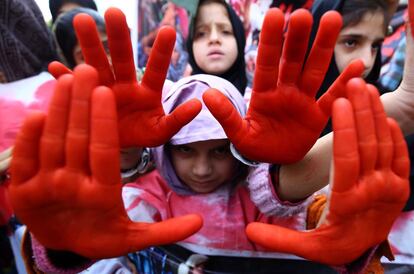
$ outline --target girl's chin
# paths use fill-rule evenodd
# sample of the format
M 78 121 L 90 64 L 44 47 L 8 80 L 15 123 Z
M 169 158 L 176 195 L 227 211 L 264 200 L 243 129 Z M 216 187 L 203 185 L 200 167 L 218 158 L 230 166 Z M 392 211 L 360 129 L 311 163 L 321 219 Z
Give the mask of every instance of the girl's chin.
M 218 187 L 206 186 L 190 186 L 191 190 L 199 194 L 207 194 L 212 192 Z

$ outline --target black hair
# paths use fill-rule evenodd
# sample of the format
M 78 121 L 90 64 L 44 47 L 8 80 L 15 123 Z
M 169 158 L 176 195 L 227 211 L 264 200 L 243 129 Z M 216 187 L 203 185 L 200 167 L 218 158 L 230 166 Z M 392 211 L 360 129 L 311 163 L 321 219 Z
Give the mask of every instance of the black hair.
M 234 63 L 224 74 L 216 75 L 229 81 L 239 90 L 241 94 L 244 94 L 247 84 L 246 68 L 244 56 L 244 52 L 246 40 L 243 24 L 240 19 L 237 15 L 235 11 L 225 1 L 221 0 L 200 0 L 197 10 L 196 14 L 192 20 L 190 26 L 189 36 L 188 36 L 186 45 L 189 56 L 189 63 L 193 69 L 192 74 L 205 74 L 206 72 L 201 69 L 196 63 L 192 47 L 194 39 L 195 24 L 198 16 L 200 6 L 204 4 L 213 3 L 218 3 L 222 5 L 226 8 L 233 30 L 233 31 L 237 44 L 238 55 Z
M 97 11 L 97 7 L 95 2 L 93 1 L 95 0 L 49 0 L 49 7 L 52 17 L 53 24 L 58 17 L 60 13 L 60 10 L 63 5 L 67 3 L 73 3 L 79 5 L 80 7 L 89 8 L 94 10 Z
M 379 12 L 384 15 L 384 34 L 387 30 L 388 24 L 392 16 L 389 14 L 387 2 L 384 0 L 348 0 L 344 2 L 341 12 L 343 20 L 343 28 L 348 26 L 352 26 L 358 24 L 366 13 L 370 13 Z
M 64 63 L 71 68 L 75 67 L 77 65 L 75 61 L 73 52 L 78 42 L 73 24 L 73 20 L 76 15 L 81 13 L 85 13 L 91 16 L 94 20 L 96 24 L 98 31 L 106 33 L 105 24 L 104 20 L 100 14 L 96 11 L 91 9 L 85 8 L 76 8 L 71 10 L 60 15 L 57 19 L 53 25 L 52 30 L 55 37 L 56 42 L 61 54 L 64 59 Z

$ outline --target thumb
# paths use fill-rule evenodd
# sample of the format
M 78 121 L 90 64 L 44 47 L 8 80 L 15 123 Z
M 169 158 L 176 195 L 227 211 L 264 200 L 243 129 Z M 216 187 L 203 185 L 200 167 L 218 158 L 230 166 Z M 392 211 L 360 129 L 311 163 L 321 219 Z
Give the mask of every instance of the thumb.
M 181 128 L 192 121 L 198 114 L 201 110 L 202 106 L 200 101 L 194 98 L 180 105 L 171 113 L 165 116 L 165 125 L 168 125 L 169 130 L 167 134 L 170 139 L 172 134 L 173 135 L 177 133 Z
M 283 253 L 294 254 L 301 257 L 308 258 L 312 258 L 311 254 L 316 252 L 314 239 L 310 239 L 312 232 L 300 232 L 276 225 L 254 222 L 246 226 L 246 236 L 252 241 L 270 250 Z
M 130 231 L 130 239 L 131 251 L 141 250 L 150 246 L 169 244 L 181 241 L 189 237 L 198 231 L 203 226 L 203 219 L 198 214 L 192 214 L 169 219 L 152 224 L 143 225 L 142 223 L 132 223 Z
M 218 90 L 214 89 L 210 89 L 203 93 L 203 100 L 205 104 L 209 110 L 216 119 L 222 126 L 227 136 L 234 142 L 234 138 L 240 133 L 242 129 L 242 125 L 243 121 L 240 115 L 233 105 L 225 95 Z
M 349 80 L 356 77 L 361 77 L 364 70 L 364 66 L 363 62 L 359 59 L 358 59 L 351 62 L 340 75 L 323 95 L 319 99 L 317 103 L 321 109 L 327 116 L 331 116 L 332 107 L 333 103 L 337 98 L 346 97 L 346 85 Z

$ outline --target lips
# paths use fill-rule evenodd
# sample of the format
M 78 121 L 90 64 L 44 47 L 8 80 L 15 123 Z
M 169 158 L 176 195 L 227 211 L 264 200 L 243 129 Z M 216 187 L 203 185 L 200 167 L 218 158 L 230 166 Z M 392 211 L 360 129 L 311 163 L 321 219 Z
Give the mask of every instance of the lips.
M 225 54 L 221 51 L 219 50 L 214 50 L 212 51 L 211 51 L 206 55 L 211 56 L 221 56 Z

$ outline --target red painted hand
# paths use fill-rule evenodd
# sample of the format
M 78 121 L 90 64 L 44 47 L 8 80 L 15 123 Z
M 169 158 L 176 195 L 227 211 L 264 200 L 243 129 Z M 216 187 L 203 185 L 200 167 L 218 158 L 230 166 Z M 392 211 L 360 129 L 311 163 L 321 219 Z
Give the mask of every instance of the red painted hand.
M 39 113 L 29 116 L 24 124 L 16 142 L 11 167 L 11 183 L 9 190 L 11 201 L 16 214 L 41 243 L 51 249 L 71 251 L 89 258 L 103 258 L 119 256 L 154 245 L 172 243 L 184 239 L 199 230 L 203 220 L 197 215 L 189 215 L 152 224 L 146 223 L 135 223 L 130 221 L 124 208 L 121 193 L 122 187 L 119 170 L 119 146 L 117 130 L 117 120 L 115 99 L 112 91 L 106 87 L 96 87 L 98 83 L 98 73 L 89 65 L 81 65 L 75 69 L 73 75 L 65 75 L 59 78 L 47 117 Z
M 333 111 L 334 145 L 334 170 L 331 180 L 332 188 L 327 208 L 326 218 L 320 222 L 320 226 L 313 230 L 301 232 L 273 225 L 257 223 L 250 223 L 246 230 L 249 239 L 272 250 L 280 252 L 292 253 L 305 258 L 330 265 L 340 265 L 351 262 L 368 250 L 386 239 L 394 221 L 398 216 L 405 204 L 409 194 L 409 160 L 406 144 L 401 131 L 395 121 L 387 118 L 379 98 L 378 93 L 374 87 L 366 85 L 362 79 L 352 79 L 347 86 L 350 101 L 342 98 L 335 101 Z
M 322 18 L 317 36 L 312 49 L 306 61 L 305 57 L 308 47 L 308 39 L 312 24 L 312 16 L 308 11 L 302 10 L 295 11 L 291 16 L 286 39 L 283 44 L 283 37 L 284 15 L 277 9 L 270 9 L 266 15 L 261 33 L 251 101 L 246 117 L 242 118 L 227 99 L 219 91 L 210 91 L 205 93 L 203 99 L 210 110 L 223 127 L 230 140 L 241 153 L 248 158 L 259 161 L 283 164 L 296 162 L 302 158 L 315 143 L 329 118 L 331 105 L 334 99 L 344 94 L 344 82 L 353 77 L 359 76 L 363 70 L 363 65 L 359 61 L 352 64 L 332 86 L 325 96 L 316 103 L 315 95 L 323 80 L 331 59 L 337 36 L 341 28 L 341 16 L 335 12 L 329 12 Z
M 117 8 L 109 8 L 105 14 L 105 19 L 110 51 L 110 61 L 108 58 L 99 37 L 94 20 L 86 14 L 78 14 L 74 20 L 74 25 L 86 63 L 97 69 L 99 76 L 99 83 L 112 89 L 116 97 L 119 133 L 121 147 L 154 147 L 165 143 L 183 126 L 192 120 L 201 109 L 201 103 L 195 99 L 187 102 L 177 108 L 170 115 L 165 115 L 161 102 L 162 91 L 175 41 L 175 30 L 169 26 L 160 29 L 152 49 L 141 84 L 137 82 L 129 30 L 124 14 Z M 49 68 L 50 72 L 56 77 L 71 72 L 61 64 L 57 63 L 52 63 Z M 147 132 L 150 127 L 151 133 Z

